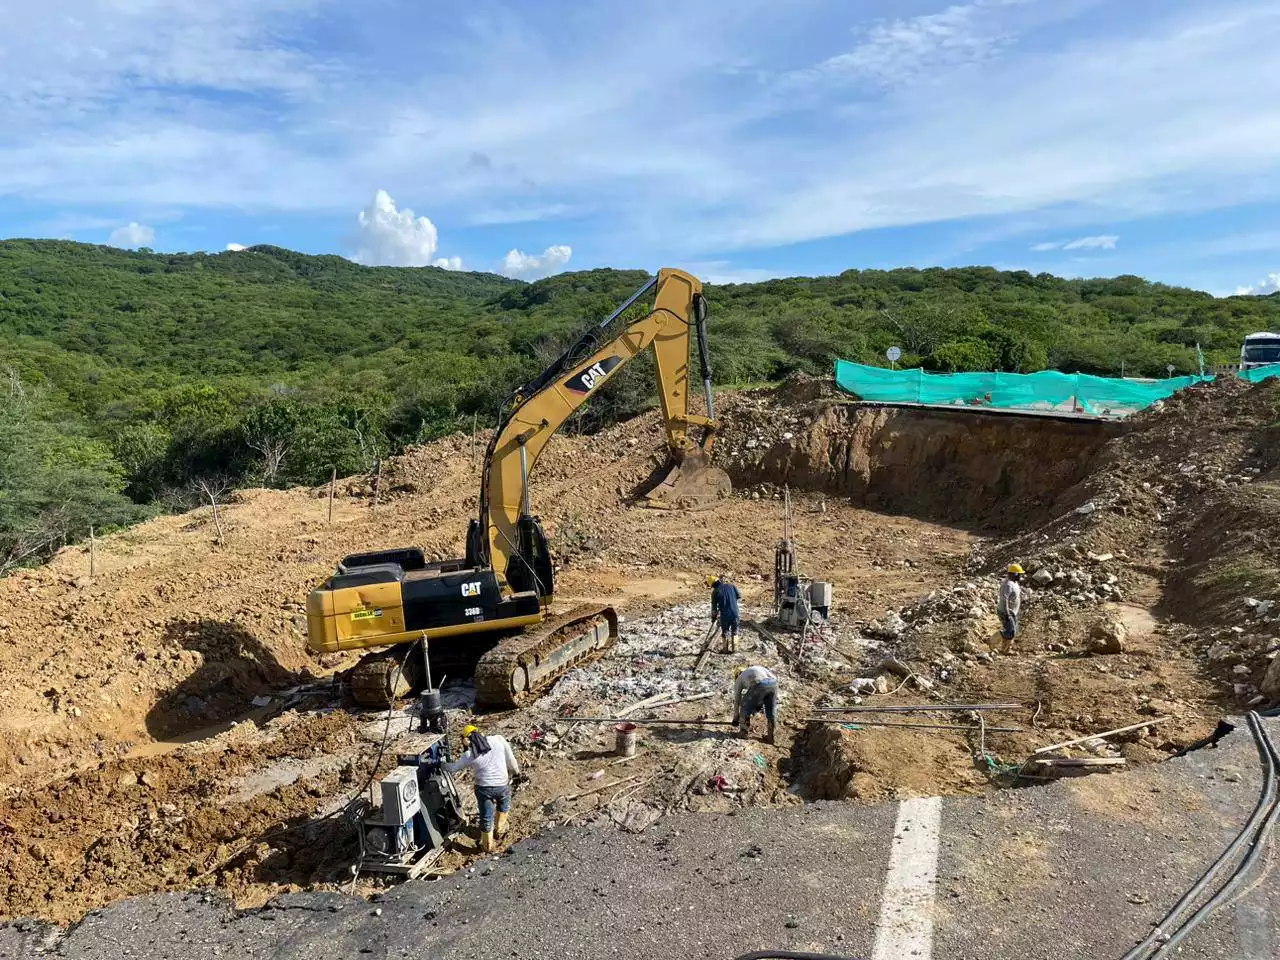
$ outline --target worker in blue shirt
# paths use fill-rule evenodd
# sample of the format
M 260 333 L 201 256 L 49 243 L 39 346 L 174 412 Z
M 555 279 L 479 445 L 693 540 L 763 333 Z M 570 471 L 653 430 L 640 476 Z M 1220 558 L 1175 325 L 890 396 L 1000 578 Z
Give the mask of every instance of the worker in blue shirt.
M 712 624 L 719 623 L 725 653 L 732 653 L 736 651 L 736 641 L 739 625 L 739 607 L 740 593 L 737 587 L 723 575 L 707 577 L 707 583 L 711 588 Z

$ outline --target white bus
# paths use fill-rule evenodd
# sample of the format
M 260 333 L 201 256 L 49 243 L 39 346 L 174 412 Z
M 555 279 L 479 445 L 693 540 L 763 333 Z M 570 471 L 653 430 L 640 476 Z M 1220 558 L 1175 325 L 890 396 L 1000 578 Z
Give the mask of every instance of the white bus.
M 1280 363 L 1280 334 L 1269 332 L 1258 332 L 1246 336 L 1241 349 L 1240 369 L 1242 370 L 1274 363 Z

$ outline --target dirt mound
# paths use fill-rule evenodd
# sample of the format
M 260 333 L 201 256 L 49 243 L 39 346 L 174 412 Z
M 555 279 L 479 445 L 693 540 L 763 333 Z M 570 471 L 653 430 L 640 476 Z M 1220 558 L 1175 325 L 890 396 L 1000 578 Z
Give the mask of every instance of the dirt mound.
M 1172 636 L 1209 658 L 1239 705 L 1280 699 L 1280 689 L 1261 690 L 1263 678 L 1280 645 L 1280 568 L 1273 548 L 1280 534 L 1280 381 L 1272 379 L 1255 385 L 1228 377 L 1182 391 L 1134 418 L 1127 433 L 1100 449 L 1086 478 L 1056 500 L 1051 521 L 991 550 L 988 571 L 1018 557 L 1036 566 L 1076 567 L 1095 565 L 1113 571 L 1161 617 L 1173 620 Z
M 0 894 L 5 917 L 37 915 L 59 921 L 75 920 L 87 910 L 125 896 L 218 883 L 233 892 L 267 881 L 282 890 L 329 879 L 335 863 L 351 858 L 349 831 L 338 821 L 299 817 L 300 809 L 310 812 L 322 798 L 343 785 L 350 791 L 360 786 L 354 764 L 321 780 L 309 779 L 241 800 L 228 797 L 228 786 L 239 775 L 284 757 L 307 758 L 337 751 L 350 742 L 349 719 L 344 713 L 297 720 L 280 736 L 263 744 L 252 733 L 238 742 L 232 737 L 223 749 L 182 750 L 166 756 L 109 762 L 60 780 L 52 789 L 17 790 L 6 798 L 0 812 Z

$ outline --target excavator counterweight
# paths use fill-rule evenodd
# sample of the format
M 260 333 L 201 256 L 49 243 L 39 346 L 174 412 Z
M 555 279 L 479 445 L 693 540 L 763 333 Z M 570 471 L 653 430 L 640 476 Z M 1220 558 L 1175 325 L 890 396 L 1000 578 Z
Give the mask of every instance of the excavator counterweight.
M 560 675 L 614 643 L 618 634 L 616 611 L 606 606 L 580 607 L 553 618 L 548 610 L 554 594 L 554 569 L 541 523 L 531 508 L 529 477 L 543 448 L 563 423 L 638 354 L 653 349 L 668 450 L 667 474 L 641 500 L 652 506 L 685 509 L 710 505 L 732 493 L 728 475 L 710 463 L 716 428 L 706 336 L 706 306 L 699 280 L 680 270 L 664 269 L 609 316 L 584 334 L 539 376 L 516 390 L 506 402 L 485 456 L 479 511 L 467 533 L 465 558 L 429 563 L 419 549 L 405 548 L 349 556 L 308 599 L 308 645 L 315 651 L 371 650 L 350 675 L 350 690 L 358 703 L 379 707 L 425 684 L 426 666 L 407 654 L 422 640 L 428 644 L 432 673 L 474 669 L 478 706 L 512 707 L 548 688 Z M 689 407 L 691 348 L 695 334 L 707 413 L 695 415 Z M 627 320 L 627 310 L 652 291 L 652 308 L 642 316 Z

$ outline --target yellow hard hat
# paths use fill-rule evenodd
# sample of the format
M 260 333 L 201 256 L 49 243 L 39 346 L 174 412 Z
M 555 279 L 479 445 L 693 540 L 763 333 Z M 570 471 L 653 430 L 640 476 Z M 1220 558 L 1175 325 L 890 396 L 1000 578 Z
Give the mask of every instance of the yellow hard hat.
M 473 733 L 478 731 L 478 727 L 473 724 L 468 724 L 464 729 L 462 734 L 464 739 L 468 738 Z
M 713 586 L 717 580 L 718 576 L 714 574 L 709 574 L 706 578 L 706 582 L 707 586 Z
M 1011 574 L 1022 575 L 1026 572 L 1021 565 L 1015 562 L 1010 564 L 1007 569 L 1007 572 Z

